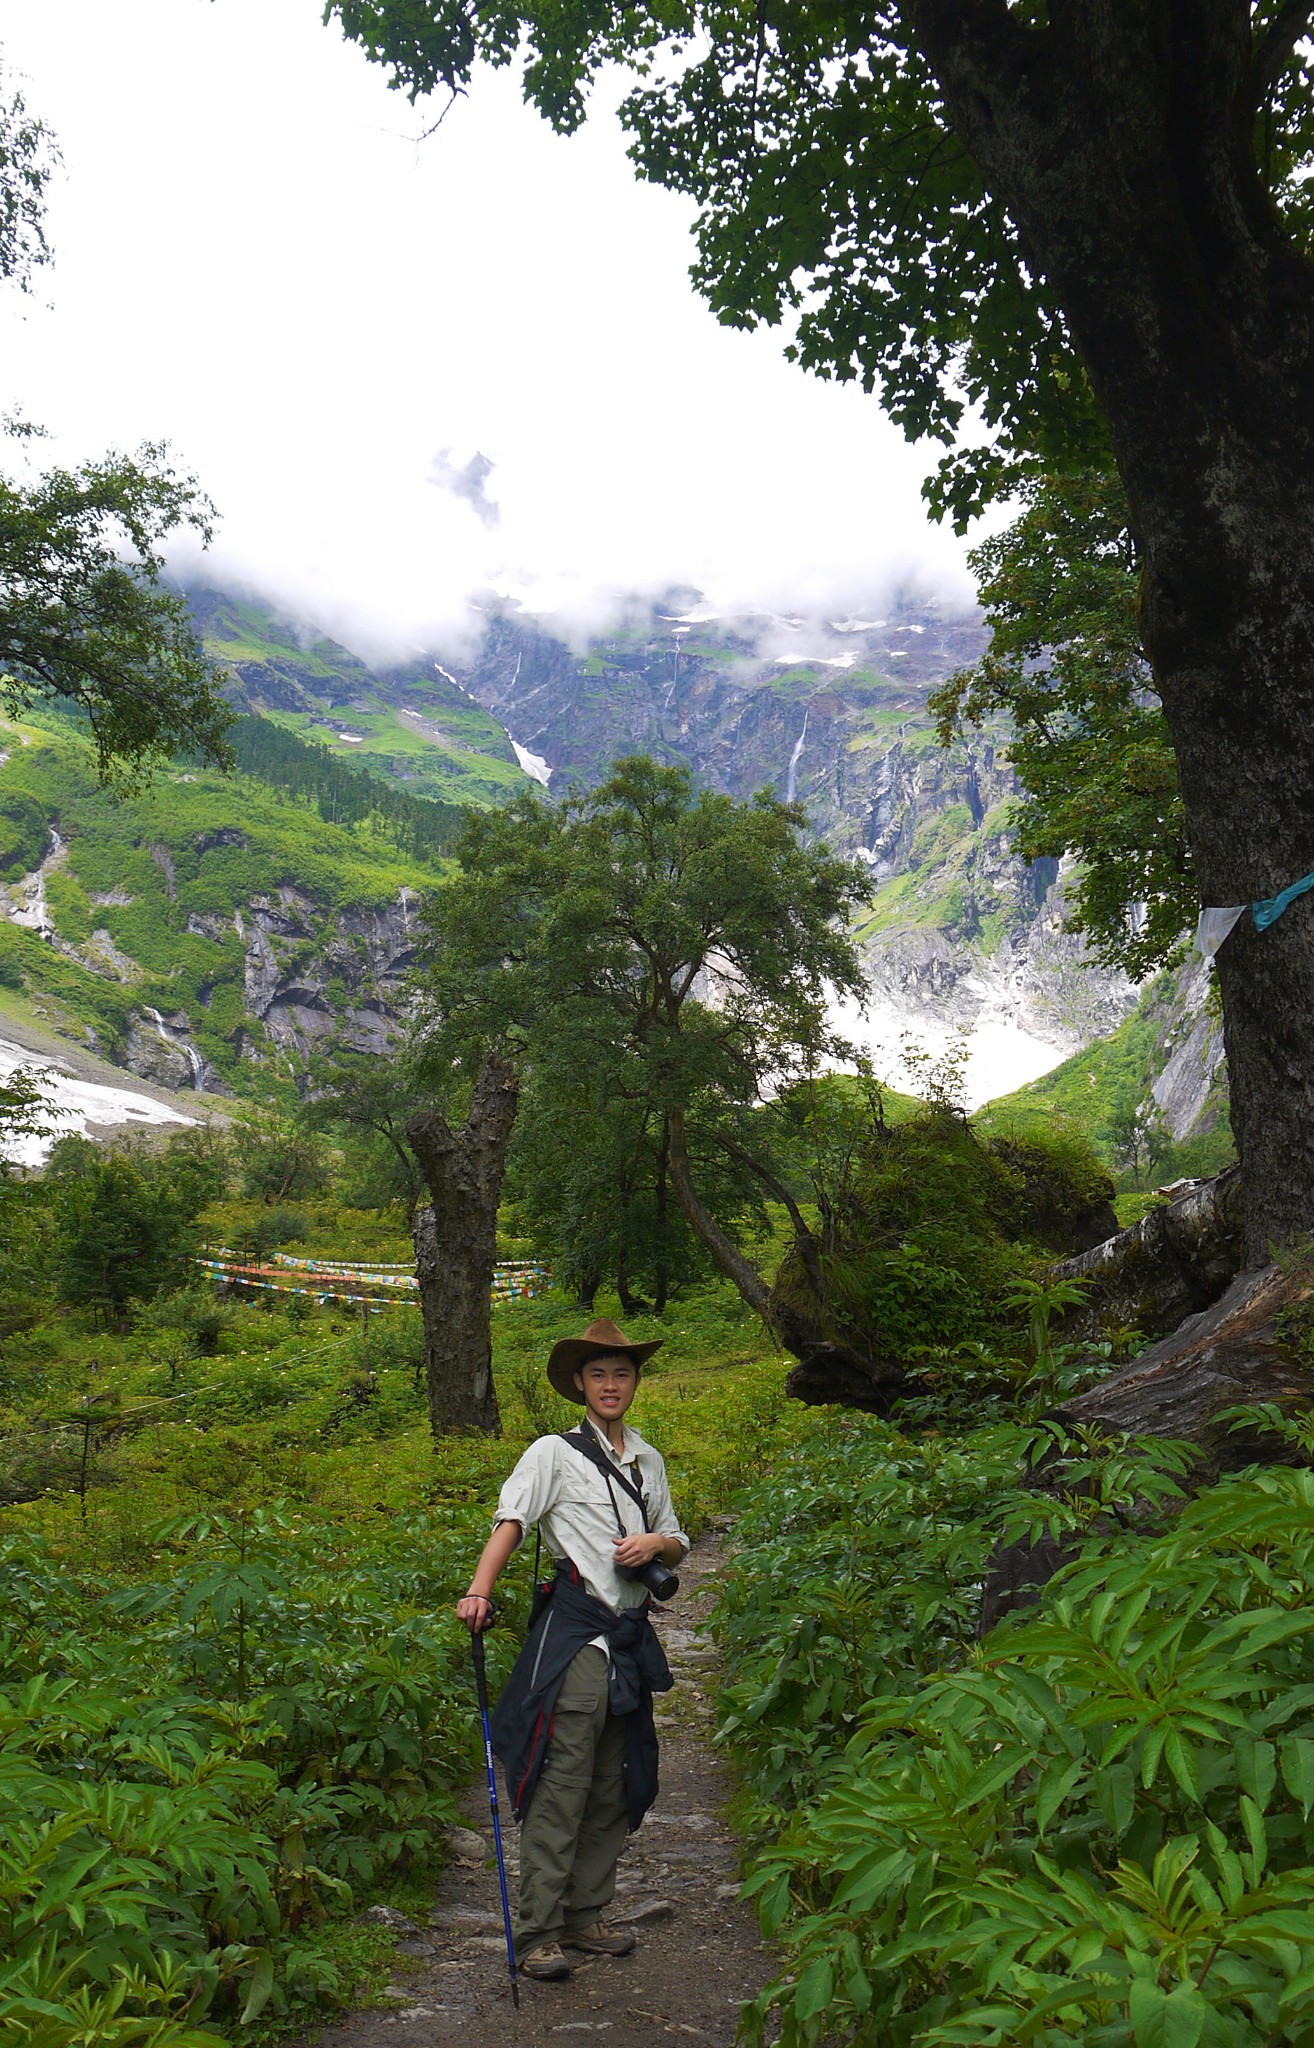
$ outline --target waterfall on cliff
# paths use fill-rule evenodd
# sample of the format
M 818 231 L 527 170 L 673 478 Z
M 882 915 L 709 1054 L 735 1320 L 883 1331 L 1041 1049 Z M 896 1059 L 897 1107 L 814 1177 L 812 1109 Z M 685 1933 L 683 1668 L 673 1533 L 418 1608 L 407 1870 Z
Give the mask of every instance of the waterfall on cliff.
M 792 752 L 788 766 L 785 791 L 785 802 L 792 803 L 795 799 L 797 768 L 803 749 L 806 737 L 810 707 L 805 706 L 804 718 L 801 730 Z

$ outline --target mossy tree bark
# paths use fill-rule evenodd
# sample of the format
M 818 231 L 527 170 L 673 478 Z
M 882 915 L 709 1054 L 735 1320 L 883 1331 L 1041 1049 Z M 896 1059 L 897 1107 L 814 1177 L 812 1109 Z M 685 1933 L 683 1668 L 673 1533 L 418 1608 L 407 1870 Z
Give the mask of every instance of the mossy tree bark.
M 423 1317 L 430 1426 L 435 1438 L 465 1428 L 496 1434 L 501 1426 L 492 1372 L 491 1291 L 496 1255 L 496 1220 L 506 1158 L 517 1109 L 518 1085 L 512 1064 L 494 1052 L 486 1057 L 477 1075 L 465 1124 L 455 1132 L 437 1109 L 426 1109 L 408 1120 L 405 1135 L 423 1173 L 429 1199 L 416 1213 L 414 1228 L 418 1286 Z

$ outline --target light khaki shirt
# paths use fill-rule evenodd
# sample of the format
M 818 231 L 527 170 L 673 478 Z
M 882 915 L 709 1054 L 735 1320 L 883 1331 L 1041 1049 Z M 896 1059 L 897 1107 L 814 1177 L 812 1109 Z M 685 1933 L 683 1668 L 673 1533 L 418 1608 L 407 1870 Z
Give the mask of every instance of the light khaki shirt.
M 643 1585 L 620 1576 L 614 1564 L 614 1544 L 619 1535 L 612 1494 L 627 1534 L 643 1533 L 643 1520 L 638 1506 L 619 1484 L 610 1489 L 602 1472 L 557 1435 L 547 1435 L 532 1443 L 502 1486 L 494 1522 L 516 1521 L 524 1532 L 540 1523 L 544 1542 L 554 1557 L 568 1559 L 578 1568 L 588 1593 L 616 1612 L 640 1605 L 646 1596 Z M 624 1424 L 624 1449 L 619 1455 L 585 1415 L 581 1426 L 591 1429 L 619 1472 L 643 1488 L 648 1507 L 649 1529 L 677 1541 L 686 1552 L 690 1543 L 676 1522 L 662 1456 L 630 1427 Z

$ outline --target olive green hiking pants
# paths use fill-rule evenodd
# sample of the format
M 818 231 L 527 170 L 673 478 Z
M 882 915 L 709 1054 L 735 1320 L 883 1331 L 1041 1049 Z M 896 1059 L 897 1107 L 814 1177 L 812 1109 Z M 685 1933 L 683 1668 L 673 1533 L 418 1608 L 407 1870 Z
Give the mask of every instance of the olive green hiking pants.
M 515 1934 L 517 1959 L 545 1942 L 560 1941 L 564 1934 L 592 1924 L 614 1896 L 616 1866 L 628 1829 L 628 1806 L 622 1771 L 625 1731 L 609 1710 L 607 1654 L 590 1644 L 578 1652 L 567 1669 L 555 1705 L 549 1751 L 521 1830 L 519 1905 Z

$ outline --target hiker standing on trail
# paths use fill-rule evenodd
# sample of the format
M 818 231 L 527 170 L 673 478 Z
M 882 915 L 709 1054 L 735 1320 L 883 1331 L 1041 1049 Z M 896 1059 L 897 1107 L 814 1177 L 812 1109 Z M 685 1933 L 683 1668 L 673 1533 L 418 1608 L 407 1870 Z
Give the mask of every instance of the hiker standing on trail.
M 637 1828 L 656 1796 L 658 1751 L 651 1697 L 674 1682 L 648 1613 L 652 1591 L 667 1597 L 677 1587 L 668 1570 L 690 1547 L 675 1518 L 662 1457 L 623 1421 L 636 1393 L 641 1367 L 663 1340 L 632 1345 L 614 1323 L 603 1318 L 553 1347 L 546 1370 L 553 1388 L 586 1410 L 578 1429 L 534 1441 L 501 1489 L 494 1528 L 456 1615 L 475 1633 L 490 1625 L 494 1582 L 528 1529 L 538 1524 L 557 1565 L 551 1587 L 537 1594 L 528 1634 L 493 1717 L 493 1741 L 521 1830 L 519 1908 L 514 1936 L 518 1968 L 527 1977 L 549 1980 L 570 1975 L 564 1946 L 590 1954 L 626 1955 L 636 1946 L 634 1931 L 613 1929 L 600 1916 L 614 1896 L 616 1866 L 627 1832 Z

